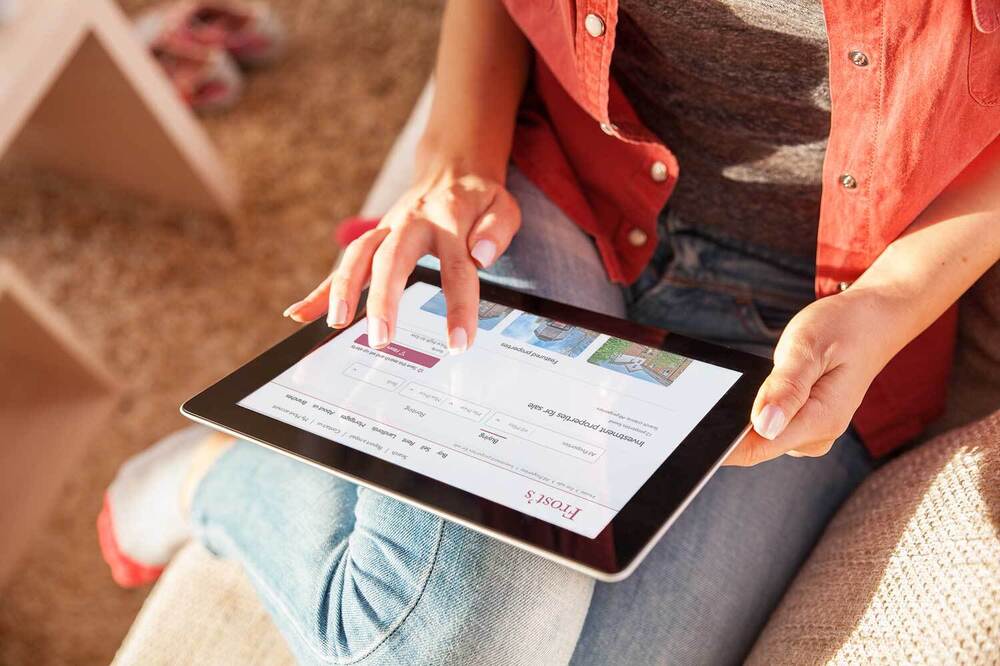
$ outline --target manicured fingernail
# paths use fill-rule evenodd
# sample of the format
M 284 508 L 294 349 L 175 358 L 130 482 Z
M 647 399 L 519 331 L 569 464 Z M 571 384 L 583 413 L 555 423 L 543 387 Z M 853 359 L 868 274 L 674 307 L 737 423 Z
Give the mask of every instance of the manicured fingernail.
M 348 315 L 348 304 L 342 299 L 337 301 L 335 307 L 328 312 L 327 323 L 332 328 L 346 326 Z
M 304 303 L 304 300 L 292 304 L 283 312 L 282 316 L 287 317 L 291 316 L 296 313 L 297 310 L 301 308 Z
M 468 337 L 466 331 L 463 327 L 455 327 L 449 332 L 448 343 L 448 349 L 450 354 L 459 354 L 467 350 L 468 344 Z
M 481 267 L 488 267 L 493 261 L 496 255 L 497 249 L 496 245 L 493 241 L 486 239 L 481 239 L 475 243 L 471 251 L 471 255 Z
M 779 436 L 784 429 L 786 424 L 786 418 L 784 413 L 781 408 L 770 404 L 764 407 L 758 415 L 754 423 L 755 429 L 760 436 L 768 440 L 772 440 Z
M 374 348 L 381 348 L 387 346 L 389 343 L 388 329 L 385 321 L 378 318 L 369 318 L 368 323 L 368 337 L 369 345 Z

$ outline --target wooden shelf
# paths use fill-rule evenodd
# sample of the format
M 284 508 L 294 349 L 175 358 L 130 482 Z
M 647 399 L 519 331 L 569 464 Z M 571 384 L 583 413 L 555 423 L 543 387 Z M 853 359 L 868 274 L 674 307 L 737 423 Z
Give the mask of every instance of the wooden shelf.
M 111 0 L 34 0 L 19 5 L 19 11 L 11 21 L 0 24 L 0 156 L 56 169 L 80 177 L 104 181 L 138 193 L 198 209 L 217 211 L 231 217 L 237 212 L 238 190 L 201 126 L 175 93 L 156 63 L 134 35 L 131 24 Z
M 23 278 L 7 263 L 0 261 L 0 366 L 4 374 L 0 383 L 0 535 L 0 587 L 37 529 L 42 527 L 62 485 L 77 464 L 86 445 L 106 422 L 116 404 L 118 385 L 92 354 L 81 345 L 66 322 L 35 294 Z

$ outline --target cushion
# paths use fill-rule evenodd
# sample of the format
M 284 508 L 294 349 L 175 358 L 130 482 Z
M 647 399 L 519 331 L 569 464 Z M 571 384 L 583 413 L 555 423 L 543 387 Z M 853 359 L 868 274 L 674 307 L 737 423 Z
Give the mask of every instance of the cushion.
M 113 661 L 114 666 L 163 666 L 181 664 L 193 666 L 293 666 L 295 661 L 238 563 L 214 558 L 200 545 L 191 542 L 175 557 L 147 599 Z
M 752 664 L 1000 663 L 1000 410 L 984 419 L 946 434 L 886 464 L 865 481 L 840 510 L 770 620 L 749 657 Z

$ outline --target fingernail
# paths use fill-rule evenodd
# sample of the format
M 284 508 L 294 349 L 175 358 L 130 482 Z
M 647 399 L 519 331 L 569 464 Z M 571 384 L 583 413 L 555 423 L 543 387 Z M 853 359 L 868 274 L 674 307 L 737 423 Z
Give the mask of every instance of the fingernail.
M 778 406 L 769 404 L 764 407 L 758 415 L 754 423 L 754 427 L 758 434 L 765 439 L 772 440 L 779 436 L 784 429 L 786 424 L 786 418 L 784 412 Z
M 458 354 L 466 351 L 468 344 L 468 337 L 466 331 L 463 327 L 455 327 L 450 331 L 448 341 L 448 349 L 450 354 Z
M 369 318 L 368 323 L 368 337 L 369 345 L 374 348 L 381 348 L 387 346 L 389 343 L 388 329 L 385 321 L 378 318 Z
M 347 322 L 348 312 L 348 305 L 343 299 L 337 301 L 335 306 L 332 310 L 328 312 L 327 323 L 332 328 L 344 326 Z
M 488 267 L 495 258 L 497 249 L 496 245 L 493 241 L 486 239 L 481 239 L 475 243 L 471 251 L 472 257 L 478 262 L 481 267 Z
M 304 301 L 299 301 L 289 306 L 282 314 L 283 317 L 288 317 L 294 314 L 304 303 Z

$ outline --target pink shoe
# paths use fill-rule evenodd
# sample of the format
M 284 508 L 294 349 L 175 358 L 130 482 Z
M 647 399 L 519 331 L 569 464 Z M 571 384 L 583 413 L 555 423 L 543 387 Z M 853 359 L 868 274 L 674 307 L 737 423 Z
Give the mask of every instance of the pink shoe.
M 282 53 L 285 42 L 285 31 L 277 15 L 264 3 L 239 0 L 183 0 L 156 7 L 144 14 L 137 20 L 137 25 L 148 23 L 156 33 L 169 34 L 169 39 L 225 49 L 243 67 L 260 66 L 274 61 Z
M 224 110 L 231 107 L 241 96 L 243 88 L 243 77 L 235 63 L 225 50 L 173 43 L 164 43 L 152 46 L 152 52 L 184 101 L 195 110 L 202 111 Z
M 243 84 L 242 76 L 235 62 L 226 50 L 197 43 L 187 39 L 177 33 L 161 29 L 164 24 L 150 19 L 136 24 L 138 33 L 162 68 L 178 93 L 189 106 L 198 111 L 220 110 L 231 107 L 241 95 Z

